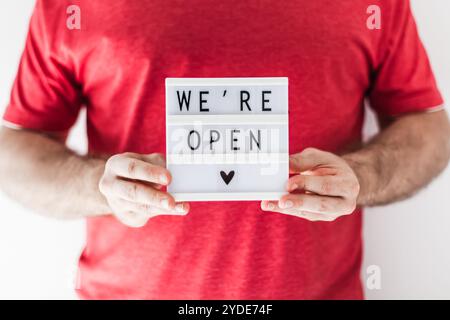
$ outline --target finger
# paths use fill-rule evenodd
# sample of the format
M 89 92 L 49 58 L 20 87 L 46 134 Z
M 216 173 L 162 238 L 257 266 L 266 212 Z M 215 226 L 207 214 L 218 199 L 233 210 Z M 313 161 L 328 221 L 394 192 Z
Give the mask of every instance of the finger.
M 339 219 L 339 215 L 322 214 L 318 213 L 311 212 L 305 211 L 301 211 L 297 214 L 301 218 L 303 218 L 309 221 L 316 222 L 321 222 L 319 221 L 326 222 L 330 222 L 335 221 L 338 217 Z
M 110 159 L 108 168 L 116 175 L 122 177 L 135 180 L 139 180 L 156 183 L 164 185 L 169 185 L 171 178 L 171 176 L 168 170 L 163 167 L 132 157 L 120 155 L 119 156 L 115 156 Z
M 166 168 L 166 160 L 164 155 L 159 153 L 154 153 L 146 155 L 141 154 L 139 159 L 143 160 L 158 166 Z
M 296 190 L 300 190 L 309 191 L 321 195 L 346 197 L 352 194 L 354 190 L 350 183 L 345 179 L 341 177 L 337 176 L 321 176 L 307 175 L 299 174 L 301 175 L 296 175 L 290 178 L 286 186 L 287 191 L 292 192 Z
M 155 207 L 151 209 L 151 212 L 155 215 L 185 215 L 189 213 L 190 207 L 189 203 L 185 202 L 179 202 L 181 203 L 176 203 L 175 207 L 171 210 L 164 209 L 160 209 Z
M 189 211 L 190 207 L 188 203 L 181 202 L 177 203 L 173 209 L 165 209 L 152 206 L 147 204 L 137 203 L 122 199 L 118 199 L 114 202 L 114 206 L 118 207 L 123 208 L 122 211 L 131 212 L 149 217 L 160 215 L 186 215 Z
M 318 213 L 299 210 L 295 208 L 283 209 L 278 206 L 278 202 L 274 201 L 264 201 L 260 204 L 263 211 L 267 211 L 274 212 L 297 217 L 305 219 L 311 221 L 333 221 L 340 216 L 336 214 L 324 214 Z
M 142 215 L 129 211 L 124 212 L 116 213 L 114 215 L 120 222 L 129 227 L 135 228 L 139 228 L 144 226 L 150 218 L 150 216 Z
M 317 195 L 307 194 L 291 194 L 282 196 L 277 206 L 282 209 L 294 209 L 300 211 L 306 211 L 310 212 L 334 215 L 340 215 L 349 214 L 354 211 L 355 207 L 351 205 L 348 201 L 342 198 L 336 197 L 321 196 Z
M 138 203 L 145 204 L 164 209 L 172 210 L 175 206 L 175 201 L 173 197 L 168 193 L 163 191 L 157 190 L 147 185 L 137 182 L 120 179 L 113 179 L 109 187 L 106 192 L 108 195 L 123 199 L 129 201 Z
M 298 173 L 314 169 L 319 166 L 339 161 L 339 157 L 329 152 L 324 151 L 313 148 L 307 148 L 299 153 L 290 156 L 290 162 L 289 160 L 290 170 L 293 173 Z
M 278 205 L 278 202 L 274 201 L 263 200 L 262 202 L 261 200 L 261 209 L 264 211 L 274 211 Z
M 166 168 L 166 162 L 165 155 L 160 153 L 142 154 L 128 152 L 123 154 L 121 154 L 127 157 L 134 158 L 159 166 Z

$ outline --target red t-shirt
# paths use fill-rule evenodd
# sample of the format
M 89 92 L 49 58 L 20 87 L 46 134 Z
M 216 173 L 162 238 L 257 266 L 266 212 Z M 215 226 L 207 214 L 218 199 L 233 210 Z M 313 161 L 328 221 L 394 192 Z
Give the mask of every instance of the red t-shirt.
M 369 30 L 365 24 L 369 14 L 365 12 L 373 0 L 331 1 L 324 0 L 272 1 L 155 0 L 76 1 L 48 0 L 38 2 L 31 20 L 30 30 L 9 105 L 4 118 L 7 122 L 30 129 L 64 131 L 72 126 L 81 107 L 87 107 L 87 125 L 90 153 L 114 154 L 128 151 L 142 153 L 165 152 L 165 77 L 289 77 L 290 133 L 289 149 L 294 154 L 309 146 L 331 151 L 337 151 L 360 141 L 364 110 L 363 103 L 366 96 L 375 111 L 385 116 L 430 109 L 442 104 L 425 51 L 419 38 L 408 1 L 388 0 L 374 1 L 381 7 L 381 29 Z M 362 251 L 360 210 L 332 222 L 311 222 L 291 216 L 260 211 L 260 202 L 193 203 L 188 216 L 157 216 L 141 229 L 128 228 L 111 216 L 87 219 L 87 245 L 80 259 L 80 296 L 84 298 L 267 299 L 363 298 L 360 271 Z M 72 3 L 81 8 L 81 30 L 68 30 L 66 9 Z

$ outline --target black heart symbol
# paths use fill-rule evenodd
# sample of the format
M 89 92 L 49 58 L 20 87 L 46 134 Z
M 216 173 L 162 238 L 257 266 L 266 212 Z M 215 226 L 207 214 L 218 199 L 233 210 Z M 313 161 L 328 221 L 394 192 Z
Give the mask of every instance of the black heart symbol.
M 236 171 L 230 171 L 227 175 L 224 171 L 220 171 L 220 174 L 225 183 L 228 185 L 234 176 L 235 172 Z

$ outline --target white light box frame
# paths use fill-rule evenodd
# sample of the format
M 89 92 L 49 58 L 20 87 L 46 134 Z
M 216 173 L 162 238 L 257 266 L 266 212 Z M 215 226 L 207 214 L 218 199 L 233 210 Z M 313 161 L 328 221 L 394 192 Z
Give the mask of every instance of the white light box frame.
M 270 78 L 166 78 L 166 153 L 167 167 L 172 175 L 172 182 L 167 188 L 177 201 L 203 201 L 278 200 L 285 192 L 285 187 L 289 174 L 288 92 L 288 77 L 272 77 Z

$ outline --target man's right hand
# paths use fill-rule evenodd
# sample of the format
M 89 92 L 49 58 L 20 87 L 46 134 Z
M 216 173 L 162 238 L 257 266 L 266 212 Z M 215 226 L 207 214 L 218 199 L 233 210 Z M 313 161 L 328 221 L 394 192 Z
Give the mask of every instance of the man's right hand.
M 113 213 L 119 221 L 130 227 L 143 227 L 149 219 L 155 216 L 162 215 L 186 215 L 189 210 L 189 203 L 176 203 L 173 197 L 168 193 L 161 190 L 163 186 L 167 186 L 171 180 L 170 172 L 165 167 L 165 160 L 162 154 L 156 154 L 144 155 L 133 153 L 124 153 L 113 156 L 107 160 L 103 175 L 100 180 L 99 185 L 100 192 L 104 195 Z

